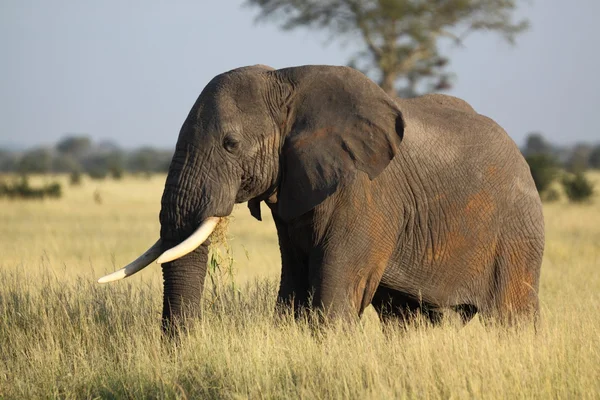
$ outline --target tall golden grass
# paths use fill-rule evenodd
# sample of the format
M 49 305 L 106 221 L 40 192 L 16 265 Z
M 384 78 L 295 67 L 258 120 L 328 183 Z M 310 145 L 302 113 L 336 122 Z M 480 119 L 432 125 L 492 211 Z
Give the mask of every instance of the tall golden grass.
M 129 262 L 156 240 L 159 231 L 158 214 L 164 176 L 150 179 L 128 177 L 125 181 L 86 181 L 82 187 L 67 188 L 64 199 L 26 202 L 0 201 L 0 398 L 304 398 L 308 399 L 347 398 L 526 398 L 531 399 L 600 398 L 600 198 L 592 204 L 574 205 L 562 202 L 545 205 L 547 240 L 540 291 L 542 323 L 537 335 L 527 329 L 516 332 L 482 325 L 476 320 L 459 330 L 451 320 L 436 328 L 421 324 L 404 331 L 393 326 L 382 328 L 374 312 L 368 311 L 359 324 L 335 326 L 312 331 L 307 323 L 273 315 L 280 260 L 273 224 L 266 209 L 263 223 L 253 220 L 241 205 L 230 224 L 235 272 L 232 284 L 226 275 L 218 292 L 207 291 L 203 318 L 178 342 L 164 341 L 160 333 L 161 273 L 156 265 L 127 280 L 106 286 L 95 283 L 98 277 Z M 592 178 L 599 184 L 599 174 Z

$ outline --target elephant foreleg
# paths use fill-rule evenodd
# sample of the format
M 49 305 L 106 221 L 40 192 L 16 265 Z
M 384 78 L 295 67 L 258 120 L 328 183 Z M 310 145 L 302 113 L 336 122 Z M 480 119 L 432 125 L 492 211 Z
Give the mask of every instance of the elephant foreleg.
M 308 259 L 298 249 L 294 247 L 291 241 L 288 226 L 274 215 L 275 222 L 278 234 L 282 263 L 282 267 L 280 285 L 276 305 L 278 312 L 285 312 L 292 309 L 296 318 L 309 306 L 310 292 L 308 274 Z
M 379 251 L 366 251 L 360 247 L 347 246 L 341 256 L 334 246 L 329 245 L 328 250 L 316 249 L 311 256 L 309 266 L 311 287 L 314 287 L 313 308 L 321 309 L 328 318 L 345 318 L 352 319 L 361 316 L 366 307 L 370 304 L 378 286 L 389 258 L 386 253 Z
M 348 189 L 341 198 L 332 197 L 315 211 L 317 216 L 324 215 L 317 225 L 314 236 L 320 239 L 310 252 L 309 265 L 310 284 L 314 289 L 312 306 L 323 310 L 327 317 L 354 319 L 361 316 L 366 307 L 369 306 L 395 250 L 397 242 L 396 222 L 386 214 L 382 208 L 378 207 L 370 190 L 370 182 L 365 182 L 365 186 L 360 186 L 352 190 Z

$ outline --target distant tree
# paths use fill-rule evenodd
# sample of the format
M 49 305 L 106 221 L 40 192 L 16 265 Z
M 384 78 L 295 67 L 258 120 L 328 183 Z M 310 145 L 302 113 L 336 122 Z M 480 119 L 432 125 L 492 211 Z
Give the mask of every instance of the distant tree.
M 125 161 L 124 154 L 119 150 L 113 150 L 108 156 L 107 163 L 109 175 L 114 179 L 121 179 L 123 176 L 125 168 Z
M 116 175 L 122 175 L 124 168 L 125 162 L 123 153 L 119 150 L 118 151 L 99 153 L 90 153 L 83 161 L 85 171 L 92 177 L 96 179 L 103 179 L 109 174 L 114 177 Z
M 538 154 L 548 154 L 548 155 L 553 153 L 553 148 L 551 144 L 545 139 L 541 133 L 535 132 L 527 134 L 525 147 L 523 150 L 523 154 L 526 156 L 530 156 Z
M 69 154 L 65 154 L 59 153 L 53 158 L 52 167 L 52 171 L 60 173 L 69 173 L 78 172 L 82 171 L 82 166 L 80 162 L 73 156 Z
M 56 150 L 65 155 L 69 155 L 75 158 L 79 158 L 86 154 L 90 150 L 92 146 L 92 142 L 89 136 L 82 135 L 71 135 L 65 137 L 59 141 L 56 145 Z
M 572 172 L 582 172 L 586 171 L 589 167 L 589 163 L 590 159 L 593 149 L 590 145 L 584 144 L 577 144 L 571 152 L 566 164 L 567 169 Z
M 148 174 L 167 171 L 170 164 L 171 159 L 173 155 L 173 151 L 159 150 L 149 147 L 144 147 L 134 151 L 129 157 L 128 166 L 130 171 Z
M 108 170 L 107 169 L 95 168 L 91 168 L 86 171 L 89 177 L 94 180 L 102 180 L 106 178 L 108 174 Z
M 590 167 L 596 169 L 600 169 L 600 145 L 596 145 L 592 150 L 589 156 L 589 161 L 588 159 L 589 165 Z
M 528 162 L 532 176 L 538 191 L 541 194 L 547 190 L 557 176 L 558 170 L 557 161 L 549 154 L 538 153 L 526 157 L 526 161 Z
M 164 173 L 168 172 L 174 152 L 173 150 L 160 150 L 157 155 L 156 166 L 156 171 Z
M 150 174 L 153 172 L 153 166 L 155 165 L 156 155 L 156 150 L 148 147 L 144 147 L 133 152 L 131 155 L 129 164 L 132 171 L 136 172 L 140 172 Z
M 49 149 L 43 148 L 39 148 L 26 152 L 17 163 L 17 171 L 24 174 L 35 173 L 48 173 L 51 171 L 52 163 L 52 153 Z
M 167 150 L 145 147 L 129 152 L 124 151 L 114 142 L 106 140 L 98 143 L 93 143 L 89 137 L 79 136 L 69 136 L 62 139 L 56 144 L 48 148 L 42 147 L 32 149 L 22 153 L 0 148 L 0 172 L 18 172 L 22 174 L 37 173 L 69 173 L 73 178 L 74 185 L 81 181 L 81 174 L 87 174 L 96 179 L 103 179 L 109 175 L 114 179 L 121 179 L 126 171 L 139 172 L 149 174 L 168 171 L 173 154 L 173 150 Z
M 329 30 L 333 37 L 360 38 L 363 49 L 355 54 L 349 65 L 373 74 L 382 88 L 390 95 L 408 97 L 416 96 L 419 91 L 446 90 L 450 88 L 450 75 L 447 71 L 448 58 L 440 54 L 438 44 L 443 38 L 459 44 L 471 33 L 477 31 L 495 31 L 510 43 L 514 43 L 516 36 L 528 27 L 528 20 L 515 21 L 513 15 L 518 0 L 449 0 L 439 1 L 417 0 L 247 0 L 245 4 L 259 8 L 258 21 L 272 20 L 285 30 L 304 28 Z
M 594 188 L 592 183 L 587 179 L 583 172 L 579 171 L 572 176 L 565 175 L 562 180 L 562 184 L 566 194 L 570 201 L 577 202 L 582 202 L 586 201 L 590 199 L 594 192 Z
M 118 144 L 111 140 L 101 140 L 101 141 L 97 143 L 94 147 L 98 152 L 107 153 L 113 153 L 117 152 L 122 153 L 122 151 L 118 145 Z
M 17 158 L 14 153 L 8 150 L 4 149 L 0 149 L 0 172 L 4 172 L 15 171 L 17 164 Z
M 91 154 L 83 160 L 84 169 L 87 174 L 91 177 L 95 179 L 103 179 L 107 176 L 109 168 L 108 163 L 109 157 L 105 154 Z

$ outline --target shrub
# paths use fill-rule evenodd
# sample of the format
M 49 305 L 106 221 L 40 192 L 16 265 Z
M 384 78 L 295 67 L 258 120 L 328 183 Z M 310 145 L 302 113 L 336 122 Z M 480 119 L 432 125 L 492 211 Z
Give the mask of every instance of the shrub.
M 54 182 L 44 186 L 37 188 L 30 186 L 27 176 L 22 176 L 21 179 L 11 184 L 2 182 L 0 184 L 0 197 L 7 197 L 11 199 L 43 199 L 44 197 L 59 198 L 62 196 L 62 188 L 60 183 Z
M 540 194 L 546 190 L 556 178 L 558 169 L 556 160 L 551 156 L 547 154 L 534 154 L 526 157 L 526 160 L 528 164 L 537 189 Z
M 4 181 L 0 181 L 0 198 L 7 196 L 8 196 L 9 187 Z
M 559 200 L 561 196 L 559 191 L 555 188 L 553 187 L 549 187 L 551 188 L 546 189 L 541 197 L 542 201 L 547 202 L 554 202 Z
M 54 198 L 60 198 L 62 195 L 62 189 L 61 185 L 57 182 L 53 182 L 43 188 L 44 191 L 46 196 Z
M 106 178 L 108 173 L 107 170 L 98 168 L 99 169 L 92 169 L 88 171 L 88 174 L 92 180 L 102 180 Z
M 594 191 L 593 189 L 593 185 L 585 176 L 581 171 L 572 176 L 565 175 L 562 180 L 562 184 L 564 188 L 566 194 L 570 201 L 575 202 L 582 202 L 590 199 Z
M 118 166 L 113 166 L 109 168 L 109 169 L 111 177 L 116 180 L 120 180 L 123 178 L 124 170 L 122 167 Z
M 70 174 L 70 178 L 69 178 L 71 186 L 78 186 L 82 184 L 82 176 L 81 172 L 77 171 L 74 171 Z

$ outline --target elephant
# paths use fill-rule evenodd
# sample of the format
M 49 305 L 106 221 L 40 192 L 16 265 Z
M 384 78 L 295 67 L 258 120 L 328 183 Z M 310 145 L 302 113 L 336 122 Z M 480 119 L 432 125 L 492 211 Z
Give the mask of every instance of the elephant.
M 276 306 L 283 311 L 317 310 L 327 320 L 357 319 L 371 303 L 383 320 L 403 320 L 419 311 L 434 323 L 445 310 L 456 310 L 466 323 L 478 312 L 483 319 L 511 323 L 519 320 L 534 321 L 539 311 L 538 290 L 544 243 L 544 223 L 541 202 L 527 164 L 513 140 L 491 119 L 476 112 L 466 101 L 447 95 L 431 94 L 409 99 L 392 98 L 361 72 L 348 67 L 311 65 L 278 69 L 257 65 L 234 69 L 216 76 L 206 85 L 182 125 L 164 187 L 160 215 L 160 238 L 150 249 L 126 267 L 100 279 L 102 283 L 130 276 L 155 261 L 163 266 L 164 290 L 162 325 L 165 330 L 179 327 L 184 315 L 198 316 L 207 263 L 208 236 L 223 217 L 230 215 L 235 203 L 247 202 L 250 213 L 261 221 L 261 202 L 266 203 L 274 219 L 281 255 L 281 277 Z

